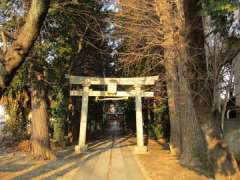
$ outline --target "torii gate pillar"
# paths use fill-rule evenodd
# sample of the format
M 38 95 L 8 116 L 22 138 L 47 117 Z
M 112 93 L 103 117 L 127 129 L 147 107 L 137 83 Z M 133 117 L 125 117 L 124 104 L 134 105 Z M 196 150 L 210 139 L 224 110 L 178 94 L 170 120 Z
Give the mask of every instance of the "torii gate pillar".
M 79 153 L 87 151 L 86 138 L 87 124 L 88 106 L 89 92 L 89 88 L 90 84 L 84 84 L 83 87 L 82 105 L 81 110 L 80 128 L 79 137 L 79 143 L 76 147 L 75 145 L 75 152 Z
M 144 140 L 143 125 L 142 108 L 142 104 L 141 87 L 142 86 L 138 85 L 136 86 L 135 87 L 136 93 L 135 100 L 136 116 L 136 126 L 137 142 L 137 146 L 135 146 L 135 150 L 134 148 L 135 153 L 143 153 L 147 151 L 147 147 L 145 146 L 144 145 Z

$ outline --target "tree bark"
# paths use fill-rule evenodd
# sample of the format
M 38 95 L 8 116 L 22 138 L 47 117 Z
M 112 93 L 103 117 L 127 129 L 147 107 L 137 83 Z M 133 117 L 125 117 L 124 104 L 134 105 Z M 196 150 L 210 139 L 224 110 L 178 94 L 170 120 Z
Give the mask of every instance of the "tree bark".
M 170 21 L 172 17 L 171 13 L 170 4 L 166 1 L 155 0 L 156 6 L 156 12 L 159 18 L 160 18 L 160 22 L 164 33 L 164 41 L 163 43 L 165 64 L 166 74 L 167 89 L 168 101 L 169 112 L 170 122 L 170 150 L 173 155 L 175 155 L 180 156 L 182 149 L 182 145 L 181 122 L 179 111 L 178 99 L 179 95 L 180 88 L 179 85 L 179 80 L 177 70 L 177 62 L 173 59 L 177 56 L 175 56 L 175 52 L 173 50 L 174 45 L 173 38 L 174 34 L 173 33 L 173 28 L 170 24 Z
M 178 101 L 180 93 L 179 95 L 180 90 L 178 78 L 177 67 L 174 63 L 175 62 L 170 62 L 166 59 L 165 65 L 166 71 L 167 86 L 168 102 L 169 111 L 170 123 L 170 149 L 172 154 L 175 155 L 180 156 L 180 155 L 182 151 L 182 138 L 181 123 L 181 119 Z M 164 54 L 167 54 L 166 50 Z
M 20 30 L 18 35 L 16 39 L 10 47 L 5 50 L 0 52 L 0 96 L 2 95 L 5 89 L 9 84 L 20 66 L 24 61 L 38 36 L 42 25 L 46 16 L 49 6 L 50 0 L 32 0 L 31 6 L 28 15 L 26 19 L 26 22 Z
M 183 149 L 180 158 L 181 165 L 182 164 L 193 167 L 197 167 L 202 165 L 202 164 L 207 162 L 206 154 L 207 154 L 206 144 L 203 133 L 202 134 L 201 128 L 196 116 L 195 109 L 194 109 L 192 101 L 190 97 L 189 84 L 188 86 L 187 80 L 184 76 L 184 72 L 183 65 L 179 63 L 179 69 L 178 74 L 179 72 L 180 96 L 179 100 L 178 98 L 179 104 L 180 115 L 182 130 L 182 147 Z
M 208 151 L 208 156 L 211 161 L 214 170 L 215 178 L 218 180 L 224 180 L 228 179 L 235 180 L 239 179 L 239 173 L 236 161 L 230 152 L 225 141 L 224 141 L 218 117 L 216 113 L 218 111 L 212 111 L 213 87 L 213 82 L 208 75 L 204 49 L 204 35 L 202 17 L 200 16 L 201 4 L 199 0 L 182 0 L 182 9 L 185 22 L 185 33 L 187 30 L 187 34 L 185 36 L 185 42 L 188 42 L 188 44 L 185 48 L 188 56 L 187 63 L 184 64 L 188 73 L 187 76 L 190 89 L 190 97 L 192 100 L 196 115 L 206 139 Z
M 34 158 L 47 160 L 48 159 L 55 159 L 55 155 L 52 152 L 50 148 L 50 140 L 49 135 L 48 120 L 49 122 L 48 116 L 46 98 L 46 89 L 45 82 L 42 80 L 40 75 L 38 74 L 35 80 L 35 77 L 32 84 L 31 98 L 32 114 L 32 135 L 31 139 L 32 143 L 32 153 L 34 157 Z
M 206 150 L 204 138 L 202 133 L 200 129 L 200 126 L 196 118 L 195 112 L 192 106 L 191 99 L 189 99 L 189 90 L 187 82 L 184 76 L 181 58 L 178 53 L 178 46 L 180 47 L 184 45 L 182 41 L 183 39 L 179 37 L 180 32 L 176 32 L 177 26 L 179 26 L 179 22 L 175 21 L 177 12 L 177 9 L 174 9 L 175 4 L 172 4 L 167 1 L 157 1 L 157 12 L 160 18 L 161 23 L 161 27 L 164 33 L 164 41 L 162 45 L 165 51 L 164 52 L 166 75 L 168 98 L 169 109 L 171 129 L 171 139 L 170 143 L 171 151 L 177 154 L 180 158 L 181 163 L 188 166 L 195 167 L 201 164 L 204 159 Z

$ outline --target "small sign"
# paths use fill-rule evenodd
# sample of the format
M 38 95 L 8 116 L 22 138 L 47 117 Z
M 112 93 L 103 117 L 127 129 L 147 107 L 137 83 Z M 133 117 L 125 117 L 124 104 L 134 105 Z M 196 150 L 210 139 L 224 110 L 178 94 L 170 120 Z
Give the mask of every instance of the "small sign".
M 110 81 L 108 85 L 108 90 L 106 91 L 110 94 L 116 94 L 117 92 L 117 82 L 115 81 Z

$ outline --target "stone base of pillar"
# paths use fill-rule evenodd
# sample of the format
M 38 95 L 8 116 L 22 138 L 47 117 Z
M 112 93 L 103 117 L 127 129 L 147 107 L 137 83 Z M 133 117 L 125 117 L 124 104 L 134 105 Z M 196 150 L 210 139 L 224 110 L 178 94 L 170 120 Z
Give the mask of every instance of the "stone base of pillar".
M 149 151 L 148 150 L 147 146 L 135 146 L 134 149 L 134 153 L 137 154 L 145 154 Z
M 86 145 L 82 147 L 81 147 L 78 145 L 76 145 L 75 148 L 75 153 L 86 153 L 88 149 L 88 146 Z

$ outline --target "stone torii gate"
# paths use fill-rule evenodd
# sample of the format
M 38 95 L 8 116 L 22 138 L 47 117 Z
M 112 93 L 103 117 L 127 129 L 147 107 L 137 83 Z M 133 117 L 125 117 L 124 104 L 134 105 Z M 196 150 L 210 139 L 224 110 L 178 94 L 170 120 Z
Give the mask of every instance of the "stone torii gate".
M 147 151 L 147 147 L 144 144 L 143 124 L 142 111 L 142 97 L 153 97 L 155 93 L 151 92 L 145 92 L 141 87 L 149 85 L 154 85 L 156 80 L 158 80 L 158 76 L 143 77 L 127 78 L 101 78 L 97 77 L 75 76 L 69 76 L 70 84 L 75 84 L 82 85 L 83 88 L 80 90 L 70 90 L 70 96 L 82 96 L 81 118 L 80 125 L 79 144 L 74 148 L 77 153 L 83 152 L 87 150 L 86 139 L 87 120 L 88 108 L 88 102 L 89 96 L 102 97 L 135 97 L 136 119 L 137 144 L 135 148 L 135 153 L 142 153 Z M 107 86 L 107 91 L 98 91 L 90 89 L 90 85 L 103 85 Z M 132 90 L 124 91 L 118 91 L 118 85 L 125 86 L 132 86 L 133 88 Z

